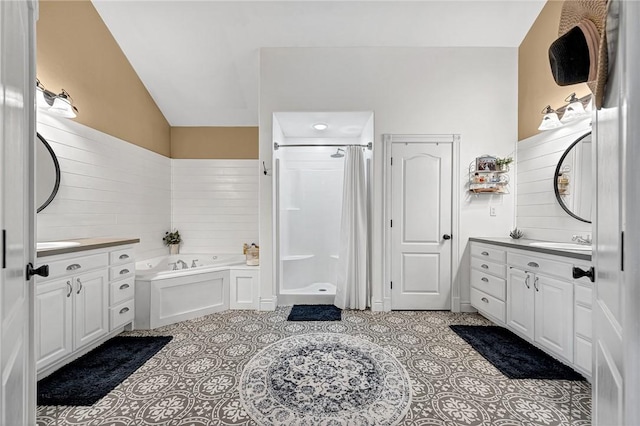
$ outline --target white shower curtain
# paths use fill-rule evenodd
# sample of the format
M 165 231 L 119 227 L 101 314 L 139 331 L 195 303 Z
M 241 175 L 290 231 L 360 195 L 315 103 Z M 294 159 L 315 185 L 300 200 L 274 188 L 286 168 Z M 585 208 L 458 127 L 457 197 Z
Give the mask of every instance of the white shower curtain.
M 340 231 L 340 244 L 336 287 L 335 306 L 344 309 L 366 309 L 369 298 L 369 287 L 367 270 L 368 260 L 368 239 L 367 192 L 364 155 L 362 147 L 347 147 L 345 160 L 341 226 Z

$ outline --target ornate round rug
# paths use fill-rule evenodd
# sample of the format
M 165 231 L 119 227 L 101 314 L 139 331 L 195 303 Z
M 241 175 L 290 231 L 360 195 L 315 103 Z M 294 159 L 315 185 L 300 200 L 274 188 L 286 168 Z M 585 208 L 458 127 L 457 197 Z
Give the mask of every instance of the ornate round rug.
M 411 385 L 407 372 L 395 357 L 376 344 L 347 335 L 327 333 L 316 333 L 290 337 L 275 343 L 264 349 L 250 360 L 243 372 L 239 383 L 241 400 L 248 414 L 260 425 L 397 425 L 404 417 L 411 403 Z

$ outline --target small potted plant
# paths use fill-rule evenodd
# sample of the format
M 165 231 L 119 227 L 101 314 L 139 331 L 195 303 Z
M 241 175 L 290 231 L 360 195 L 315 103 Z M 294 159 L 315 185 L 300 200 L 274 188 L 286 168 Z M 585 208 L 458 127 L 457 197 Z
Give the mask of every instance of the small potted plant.
M 169 246 L 171 255 L 178 254 L 179 252 L 179 246 L 181 242 L 181 237 L 178 230 L 171 232 L 165 232 L 165 236 L 163 237 L 163 241 L 165 245 Z
M 509 164 L 513 163 L 513 158 L 511 157 L 507 157 L 503 158 L 496 158 L 495 165 L 496 163 L 496 169 L 500 171 L 507 171 L 509 168 Z

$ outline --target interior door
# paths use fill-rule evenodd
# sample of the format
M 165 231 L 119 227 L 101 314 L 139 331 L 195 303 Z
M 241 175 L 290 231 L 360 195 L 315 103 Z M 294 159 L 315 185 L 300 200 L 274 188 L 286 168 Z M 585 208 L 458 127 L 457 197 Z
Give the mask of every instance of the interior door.
M 33 205 L 33 189 L 30 190 L 35 135 L 33 94 L 35 79 L 33 56 L 34 14 L 34 3 L 23 1 L 1 1 L 0 6 L 0 223 L 3 231 L 0 282 L 0 365 L 1 375 L 0 398 L 0 425 L 25 425 L 35 423 L 35 384 L 32 325 L 30 317 L 31 311 L 32 288 L 25 278 L 25 267 L 32 253 Z
M 452 143 L 392 143 L 391 152 L 392 159 L 391 174 L 391 279 L 392 283 L 391 296 L 391 308 L 398 310 L 448 310 L 451 306 L 451 238 L 452 216 L 451 206 L 452 176 Z
M 596 113 L 595 131 L 596 187 L 596 216 L 594 222 L 594 264 L 596 275 L 594 290 L 593 321 L 594 362 L 593 425 L 616 425 L 631 424 L 639 419 L 631 419 L 626 423 L 624 417 L 624 402 L 623 315 L 623 296 L 621 264 L 622 260 L 621 231 L 622 227 L 621 208 L 621 181 L 623 176 L 621 158 L 621 137 L 620 128 L 624 117 L 623 104 L 619 101 L 625 92 L 624 81 L 624 60 L 621 53 L 625 51 L 623 32 L 608 32 L 616 30 L 615 20 L 611 20 L 611 25 L 607 25 L 608 35 L 611 41 L 618 40 L 618 48 L 611 57 L 615 62 L 608 67 L 613 71 L 609 74 L 604 107 Z M 614 18 L 621 2 L 612 2 L 610 13 Z

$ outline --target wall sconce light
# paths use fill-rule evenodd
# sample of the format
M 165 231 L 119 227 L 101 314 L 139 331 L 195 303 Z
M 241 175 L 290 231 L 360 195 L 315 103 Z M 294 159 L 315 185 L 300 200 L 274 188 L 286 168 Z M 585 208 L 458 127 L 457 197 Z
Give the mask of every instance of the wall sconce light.
M 577 98 L 575 93 L 573 93 L 566 98 L 565 97 L 565 102 L 569 102 L 560 121 L 563 123 L 567 123 L 573 121 L 586 115 L 585 109 L 581 101 Z
M 544 116 L 538 130 L 548 130 L 557 128 L 571 122 L 590 115 L 592 109 L 593 95 L 588 95 L 582 98 L 577 98 L 575 93 L 573 93 L 564 100 L 569 104 L 558 108 L 558 111 L 552 109 L 549 104 L 543 109 L 542 113 Z M 563 117 L 558 119 L 559 113 Z M 587 107 L 583 106 L 588 102 Z
M 560 121 L 556 112 L 556 111 L 551 108 L 548 104 L 541 112 L 544 116 L 541 123 L 538 128 L 538 130 L 548 130 L 556 128 L 562 126 L 563 123 Z
M 78 110 L 73 104 L 73 100 L 69 94 L 63 88 L 60 94 L 56 94 L 46 89 L 37 78 L 36 85 L 36 101 L 38 108 L 45 109 L 60 116 L 67 118 L 74 118 L 77 116 Z

